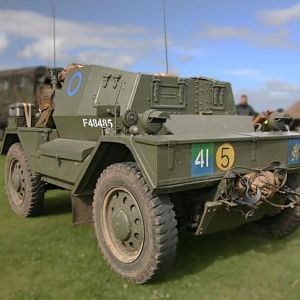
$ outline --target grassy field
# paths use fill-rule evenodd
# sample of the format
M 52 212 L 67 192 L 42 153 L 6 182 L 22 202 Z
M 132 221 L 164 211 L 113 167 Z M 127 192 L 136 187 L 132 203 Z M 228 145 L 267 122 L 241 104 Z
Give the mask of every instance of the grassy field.
M 0 299 L 114 299 L 185 299 L 189 300 L 198 299 L 273 299 L 300 299 L 300 230 L 285 240 L 273 241 L 248 234 L 239 229 L 200 238 L 187 234 L 181 234 L 177 256 L 172 269 L 165 276 L 154 282 L 141 286 L 132 285 L 111 271 L 99 252 L 93 228 L 88 226 L 73 228 L 71 220 L 71 211 L 68 193 L 60 191 L 47 192 L 44 215 L 37 218 L 25 220 L 14 215 L 10 210 L 4 190 L 4 181 L 3 177 L 4 161 L 3 156 L 0 161 Z

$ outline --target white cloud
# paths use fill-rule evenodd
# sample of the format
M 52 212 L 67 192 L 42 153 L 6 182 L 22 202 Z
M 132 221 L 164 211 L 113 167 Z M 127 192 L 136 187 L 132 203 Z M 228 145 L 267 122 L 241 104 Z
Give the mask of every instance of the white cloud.
M 7 37 L 8 36 L 2 33 L 0 33 L 0 53 L 4 50 L 9 46 L 9 42 Z
M 257 31 L 244 27 L 221 26 L 217 25 L 206 25 L 200 33 L 202 37 L 213 39 L 233 39 L 242 40 L 247 42 L 257 47 L 264 48 L 274 47 L 277 48 L 300 48 L 300 40 L 294 40 L 291 33 L 289 29 L 285 28 L 275 29 L 263 28 L 259 31 Z
M 290 24 L 292 21 L 296 21 L 300 22 L 300 4 L 296 4 L 287 8 L 262 10 L 256 13 L 256 21 L 259 22 L 252 27 L 231 26 L 213 25 L 215 24 L 205 25 L 200 33 L 202 37 L 213 39 L 233 39 L 245 41 L 257 47 L 263 48 L 267 48 L 271 47 L 275 48 L 298 49 L 300 48 L 300 40 L 299 35 Z
M 258 12 L 258 18 L 263 22 L 266 24 L 271 25 L 283 25 L 288 23 L 292 21 L 300 21 L 300 4 L 298 4 L 285 8 L 281 9 L 265 10 Z
M 209 38 L 218 38 L 227 39 L 232 38 L 247 39 L 251 37 L 252 33 L 248 28 L 235 27 L 227 26 L 210 25 L 206 25 L 201 33 L 201 36 Z
M 105 65 L 109 65 L 110 67 L 123 68 L 127 67 L 133 64 L 136 58 L 132 55 L 128 55 L 116 54 L 108 53 L 100 52 L 102 53 L 91 51 L 85 51 L 87 52 L 82 52 L 78 54 L 76 60 L 78 63 L 87 64 Z
M 256 43 L 265 48 L 270 47 L 290 49 L 293 48 L 299 48 L 300 46 L 300 41 L 294 40 L 291 33 L 289 29 L 285 28 L 280 28 L 280 29 L 273 31 L 264 32 L 260 34 L 257 35 L 257 38 Z
M 129 25 L 121 25 L 116 26 L 103 24 L 85 23 L 57 18 L 56 23 L 56 47 L 58 62 L 70 62 L 70 58 L 76 59 L 77 57 L 80 59 L 91 58 L 91 53 L 96 54 L 96 60 L 106 61 L 110 63 L 105 57 L 109 57 L 109 53 L 114 53 L 117 48 L 123 59 L 115 58 L 111 54 L 112 64 L 114 59 L 119 60 L 121 65 L 127 65 L 134 62 L 139 53 L 147 52 L 149 48 L 162 45 L 161 39 L 153 35 L 141 27 Z M 23 39 L 25 45 L 18 55 L 24 58 L 39 58 L 45 60 L 49 60 L 53 55 L 51 18 L 31 11 L 13 10 L 0 10 L 0 24 L 1 32 L 6 35 L 12 35 Z

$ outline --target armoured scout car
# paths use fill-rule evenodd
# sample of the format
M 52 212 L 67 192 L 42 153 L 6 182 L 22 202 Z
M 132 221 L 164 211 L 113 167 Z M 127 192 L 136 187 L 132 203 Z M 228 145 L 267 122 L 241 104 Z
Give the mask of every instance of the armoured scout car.
M 291 132 L 283 119 L 277 120 L 278 124 L 272 131 L 264 132 L 259 123 L 254 131 L 251 118 L 236 115 L 231 87 L 228 83 L 202 77 L 180 78 L 172 76 L 139 74 L 92 65 L 68 68 L 60 78 L 62 87 L 57 87 L 36 124 L 28 127 L 21 112 L 10 117 L 1 153 L 6 156 L 6 188 L 10 205 L 15 213 L 24 217 L 37 216 L 42 210 L 45 190 L 51 185 L 69 190 L 71 194 L 74 224 L 93 222 L 100 247 L 105 258 L 116 272 L 136 283 L 144 283 L 157 275 L 169 265 L 174 258 L 177 241 L 177 229 L 182 228 L 189 229 L 196 235 L 203 235 L 242 225 L 250 230 L 278 238 L 288 235 L 298 227 L 300 222 L 299 194 L 300 190 L 300 134 Z

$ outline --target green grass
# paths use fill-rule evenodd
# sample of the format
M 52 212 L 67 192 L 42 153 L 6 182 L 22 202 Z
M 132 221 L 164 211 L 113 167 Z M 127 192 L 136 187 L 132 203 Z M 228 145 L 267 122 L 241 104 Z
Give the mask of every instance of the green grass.
M 0 161 L 0 299 L 115 299 L 184 299 L 188 300 L 199 299 L 288 299 L 300 299 L 300 230 L 286 239 L 274 241 L 248 234 L 239 229 L 202 237 L 195 237 L 188 233 L 180 235 L 178 251 L 172 269 L 164 276 L 152 283 L 141 286 L 135 286 L 115 274 L 105 262 L 99 252 L 93 228 L 88 226 L 74 228 L 72 224 L 70 203 L 68 193 L 60 191 L 51 191 L 46 194 L 45 212 L 43 216 L 25 220 L 11 213 L 4 190 L 4 157 Z

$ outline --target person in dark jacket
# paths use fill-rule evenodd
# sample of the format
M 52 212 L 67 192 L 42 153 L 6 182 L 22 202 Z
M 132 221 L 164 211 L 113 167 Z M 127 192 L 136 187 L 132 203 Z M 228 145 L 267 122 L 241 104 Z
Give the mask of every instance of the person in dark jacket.
M 252 116 L 254 117 L 258 115 L 258 113 L 253 109 L 251 105 L 248 104 L 248 99 L 247 95 L 243 94 L 245 95 L 241 95 L 240 99 L 240 103 L 237 105 L 236 106 L 237 113 L 238 115 L 247 116 Z

